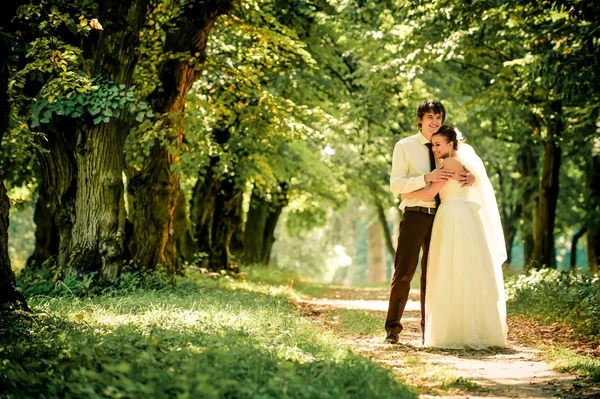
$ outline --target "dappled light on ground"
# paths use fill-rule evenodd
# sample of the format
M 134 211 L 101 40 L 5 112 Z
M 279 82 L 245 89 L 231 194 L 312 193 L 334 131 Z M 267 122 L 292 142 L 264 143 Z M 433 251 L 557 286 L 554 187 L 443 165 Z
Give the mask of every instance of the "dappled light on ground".
M 550 398 L 558 396 L 566 398 L 593 397 L 598 392 L 591 386 L 582 387 L 574 375 L 554 371 L 551 365 L 541 360 L 540 350 L 531 339 L 530 324 L 509 321 L 510 326 L 508 347 L 488 350 L 452 350 L 424 348 L 421 343 L 419 291 L 412 289 L 403 320 L 404 329 L 398 345 L 383 344 L 384 333 L 383 327 L 387 306 L 388 289 L 382 288 L 378 289 L 334 288 L 322 298 L 304 298 L 296 301 L 297 309 L 309 317 L 322 328 L 335 332 L 353 350 L 384 364 L 393 370 L 397 376 L 422 389 L 421 394 L 424 398 L 437 395 L 475 398 L 481 396 L 489 397 Z M 530 340 L 525 342 L 522 338 L 528 333 Z

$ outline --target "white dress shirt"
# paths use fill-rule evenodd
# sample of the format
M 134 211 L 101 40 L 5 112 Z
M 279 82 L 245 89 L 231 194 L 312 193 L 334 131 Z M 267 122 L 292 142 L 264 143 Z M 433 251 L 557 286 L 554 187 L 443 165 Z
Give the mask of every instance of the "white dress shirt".
M 390 190 L 396 195 L 415 191 L 429 185 L 425 182 L 424 175 L 430 172 L 429 150 L 425 144 L 430 142 L 420 132 L 418 134 L 405 138 L 397 142 L 394 148 L 390 181 Z M 407 207 L 418 206 L 436 208 L 435 200 L 411 199 L 403 199 L 399 206 L 402 211 Z

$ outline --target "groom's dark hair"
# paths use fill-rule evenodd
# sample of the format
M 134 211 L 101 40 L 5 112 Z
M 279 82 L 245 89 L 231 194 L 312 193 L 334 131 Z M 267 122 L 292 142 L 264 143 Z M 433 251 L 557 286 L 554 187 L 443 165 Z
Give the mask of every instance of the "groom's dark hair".
M 422 118 L 426 112 L 432 112 L 435 114 L 442 114 L 442 123 L 444 122 L 446 114 L 445 108 L 441 101 L 432 99 L 423 100 L 419 105 L 417 109 L 417 119 L 419 130 L 421 132 L 422 124 L 418 120 Z

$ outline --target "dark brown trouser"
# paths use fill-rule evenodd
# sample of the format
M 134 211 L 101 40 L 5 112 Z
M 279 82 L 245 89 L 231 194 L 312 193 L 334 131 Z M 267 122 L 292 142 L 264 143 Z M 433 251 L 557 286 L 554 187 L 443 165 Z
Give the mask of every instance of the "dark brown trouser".
M 410 284 L 416 270 L 420 249 L 424 249 L 421 261 L 420 296 L 421 310 L 421 326 L 424 333 L 425 319 L 425 300 L 427 265 L 428 255 L 432 228 L 435 215 L 412 211 L 406 211 L 400 222 L 400 231 L 394 264 L 395 268 L 392 280 L 388 310 L 385 328 L 387 332 L 401 333 L 403 327 L 400 321 L 407 302 L 410 289 Z

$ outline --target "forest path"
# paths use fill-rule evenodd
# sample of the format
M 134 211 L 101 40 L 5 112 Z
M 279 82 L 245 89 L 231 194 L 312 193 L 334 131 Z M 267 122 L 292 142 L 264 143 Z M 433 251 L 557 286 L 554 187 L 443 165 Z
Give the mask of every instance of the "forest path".
M 322 328 L 333 332 L 349 345 L 355 353 L 359 353 L 391 368 L 398 377 L 419 389 L 420 398 L 438 397 L 467 398 L 491 397 L 498 398 L 600 398 L 600 391 L 583 383 L 573 375 L 554 371 L 550 365 L 542 359 L 539 343 L 554 333 L 561 335 L 558 326 L 541 326 L 521 317 L 509 317 L 508 347 L 503 349 L 477 351 L 471 350 L 448 350 L 424 348 L 421 343 L 419 292 L 413 288 L 402 320 L 404 328 L 398 345 L 385 344 L 383 326 L 379 334 L 372 330 L 357 334 L 349 332 L 340 325 L 335 313 L 353 311 L 360 317 L 372 317 L 371 322 L 384 321 L 388 304 L 389 288 L 341 288 L 328 290 L 326 298 L 298 299 L 296 303 L 298 310 Z

